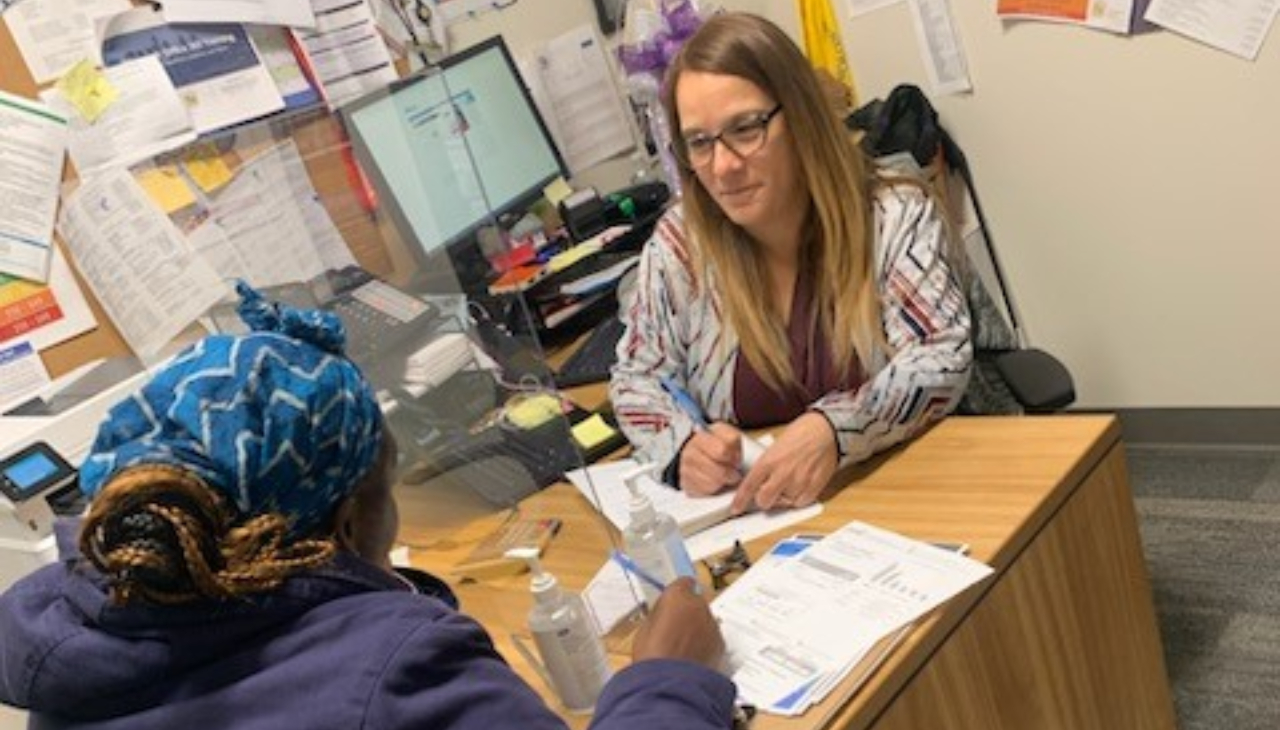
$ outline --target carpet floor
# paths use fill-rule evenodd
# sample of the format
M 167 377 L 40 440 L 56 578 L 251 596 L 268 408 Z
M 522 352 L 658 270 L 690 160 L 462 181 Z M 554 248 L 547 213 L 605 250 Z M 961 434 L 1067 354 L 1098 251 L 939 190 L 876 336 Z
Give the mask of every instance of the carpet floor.
M 1178 717 L 1182 730 L 1247 730 L 1280 728 L 1280 451 L 1210 449 L 1129 445 L 1128 450 L 1130 473 Z

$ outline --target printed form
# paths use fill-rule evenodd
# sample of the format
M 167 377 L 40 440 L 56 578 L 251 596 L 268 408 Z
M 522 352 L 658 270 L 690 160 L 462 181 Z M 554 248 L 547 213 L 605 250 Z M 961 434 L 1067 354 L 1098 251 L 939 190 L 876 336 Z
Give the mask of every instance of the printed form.
M 257 288 L 311 280 L 325 271 L 355 264 L 354 259 L 313 188 L 295 143 L 289 140 L 264 152 L 245 164 L 230 183 L 212 198 L 207 215 L 199 227 L 187 234 L 189 243 L 225 280 L 244 279 Z
M 42 85 L 55 80 L 69 68 L 85 59 L 99 61 L 98 42 L 94 25 L 100 20 L 131 9 L 130 0 L 37 0 L 23 3 L 4 15 L 5 23 L 10 27 L 16 43 L 36 83 Z
M 52 237 L 68 134 L 67 120 L 42 104 L 0 91 L 0 170 L 5 171 L 0 177 L 0 272 L 42 282 L 47 280 L 53 241 Z
M 52 87 L 42 92 L 42 97 L 50 106 L 70 119 L 70 155 L 82 178 L 98 168 L 112 165 L 126 167 L 194 141 L 196 133 L 187 109 L 157 56 L 145 56 L 103 70 L 106 81 L 120 93 L 119 98 L 91 123 L 79 116 L 61 91 Z
M 521 73 L 531 89 L 531 93 L 549 126 L 570 170 L 576 173 L 633 148 L 634 142 L 626 108 L 610 74 L 610 64 L 591 26 L 584 25 L 553 39 Z
M 991 573 L 990 567 L 944 549 L 855 521 L 817 542 L 795 558 L 756 565 L 717 597 L 711 606 L 725 636 L 728 662 L 741 699 L 776 715 L 798 715 L 823 696 L 879 642 Z
M 124 169 L 110 167 L 66 197 L 58 227 L 80 271 L 130 347 L 143 358 L 155 354 L 227 293 L 227 287 L 212 268 L 196 255 L 173 223 L 148 199 L 144 191 Z
M 1145 13 L 1146 20 L 1216 48 L 1249 60 L 1255 60 L 1280 8 L 1280 0 L 1152 0 Z

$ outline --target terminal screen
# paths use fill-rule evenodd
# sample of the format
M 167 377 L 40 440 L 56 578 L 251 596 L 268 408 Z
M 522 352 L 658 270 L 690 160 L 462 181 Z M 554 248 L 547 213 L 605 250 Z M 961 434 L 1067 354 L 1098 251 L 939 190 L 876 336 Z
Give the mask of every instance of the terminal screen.
M 34 487 L 41 484 L 58 473 L 59 467 L 49 456 L 40 452 L 34 452 L 5 467 L 3 473 L 4 477 L 21 492 L 25 493 Z
M 343 112 L 357 152 L 381 197 L 390 203 L 397 224 L 421 253 L 429 253 L 471 236 L 478 228 L 539 198 L 543 187 L 565 172 L 562 160 L 501 38 L 495 37 L 444 61 L 440 70 L 394 83 L 385 93 L 376 93 Z

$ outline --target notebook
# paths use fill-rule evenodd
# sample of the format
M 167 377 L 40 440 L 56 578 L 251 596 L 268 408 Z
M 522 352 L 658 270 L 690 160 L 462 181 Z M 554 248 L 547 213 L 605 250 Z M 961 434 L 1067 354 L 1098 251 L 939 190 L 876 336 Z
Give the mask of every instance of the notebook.
M 692 497 L 680 490 L 674 489 L 649 476 L 642 476 L 637 483 L 638 489 L 651 500 L 655 509 L 672 516 L 685 538 L 729 518 L 734 493 L 730 491 L 708 497 Z M 630 520 L 629 508 L 630 492 L 622 478 L 641 465 L 634 458 L 601 463 L 588 468 L 570 470 L 565 475 L 592 505 L 620 530 L 624 529 Z

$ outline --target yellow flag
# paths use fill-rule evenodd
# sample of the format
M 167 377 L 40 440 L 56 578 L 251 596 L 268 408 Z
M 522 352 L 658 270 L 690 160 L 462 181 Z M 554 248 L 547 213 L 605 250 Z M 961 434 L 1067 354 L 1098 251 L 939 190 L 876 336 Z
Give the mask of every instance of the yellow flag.
M 849 108 L 856 107 L 856 95 L 853 78 L 842 44 L 840 28 L 831 4 L 831 0 L 797 0 L 806 53 L 814 67 L 825 71 L 846 88 Z

